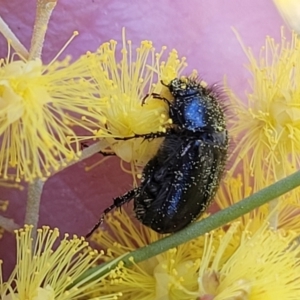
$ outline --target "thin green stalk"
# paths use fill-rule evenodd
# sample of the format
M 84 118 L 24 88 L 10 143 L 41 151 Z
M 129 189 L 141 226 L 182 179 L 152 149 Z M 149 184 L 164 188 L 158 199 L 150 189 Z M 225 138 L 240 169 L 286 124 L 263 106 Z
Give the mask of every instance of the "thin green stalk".
M 278 205 L 280 201 L 280 199 L 276 198 L 271 201 L 270 201 L 268 205 L 269 207 L 269 211 L 271 214 L 270 213 L 269 219 L 270 227 L 271 227 L 276 230 L 278 228 L 279 216 L 279 207 Z M 282 167 L 277 166 L 276 171 L 276 177 L 277 179 L 281 179 L 285 177 L 287 175 L 283 173 Z M 274 213 L 271 213 L 272 211 Z M 284 163 L 283 161 L 282 163 Z
M 111 264 L 111 269 L 117 266 L 121 259 L 124 263 L 127 268 L 132 265 L 132 259 L 136 263 L 146 260 L 170 249 L 178 246 L 211 231 L 232 221 L 268 202 L 275 198 L 279 197 L 284 194 L 300 185 L 300 171 L 299 171 L 269 186 L 231 206 L 214 214 L 203 220 L 194 223 L 177 233 L 166 237 L 158 241 L 129 253 L 120 259 Z M 72 285 L 92 274 L 105 266 L 105 263 L 89 270 L 76 280 Z M 97 274 L 103 276 L 102 273 L 107 272 L 106 268 L 101 272 Z

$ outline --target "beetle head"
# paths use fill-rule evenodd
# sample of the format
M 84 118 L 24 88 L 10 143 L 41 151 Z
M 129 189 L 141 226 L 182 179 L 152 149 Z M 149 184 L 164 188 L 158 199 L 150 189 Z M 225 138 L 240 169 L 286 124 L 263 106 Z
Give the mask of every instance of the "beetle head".
M 168 85 L 166 85 L 169 89 L 171 93 L 175 98 L 178 97 L 182 97 L 191 96 L 197 93 L 197 90 L 195 86 L 191 85 L 189 80 L 188 79 L 188 78 L 183 77 L 181 78 L 176 78 L 171 81 Z

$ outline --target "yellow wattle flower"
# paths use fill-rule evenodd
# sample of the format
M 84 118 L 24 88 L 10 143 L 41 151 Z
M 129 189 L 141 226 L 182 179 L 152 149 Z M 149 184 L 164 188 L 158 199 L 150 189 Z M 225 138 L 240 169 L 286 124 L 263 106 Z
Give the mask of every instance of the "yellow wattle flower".
M 250 50 L 243 48 L 250 62 L 249 70 L 252 75 L 251 90 L 247 95 L 248 103 L 244 104 L 230 91 L 236 118 L 231 120 L 231 132 L 235 140 L 233 155 L 234 164 L 229 174 L 232 175 L 242 161 L 246 161 L 250 168 L 249 172 L 253 176 L 254 184 L 254 190 L 256 191 L 296 171 L 300 165 L 300 103 L 299 99 L 300 91 L 300 68 L 298 63 L 300 58 L 300 41 L 294 32 L 291 36 L 291 42 L 282 34 L 282 39 L 279 45 L 272 38 L 267 37 L 266 44 L 262 49 L 258 60 L 256 59 Z
M 56 61 L 46 66 L 38 59 L 27 61 L 21 58 L 17 59 L 17 54 L 10 55 L 6 58 L 0 60 L 0 135 L 1 139 L 0 154 L 0 173 L 3 178 L 14 178 L 17 183 L 21 180 L 32 181 L 37 178 L 44 179 L 69 161 L 78 159 L 80 155 L 80 144 L 76 139 L 76 134 L 72 128 L 75 125 L 89 130 L 83 122 L 82 118 L 91 118 L 95 117 L 87 108 L 94 105 L 91 95 L 95 93 L 94 86 L 87 78 L 89 71 L 81 58 L 70 65 L 70 56 L 60 62 Z
M 216 237 L 213 233 L 207 234 L 205 242 L 205 250 L 203 253 L 201 265 L 199 269 L 199 300 L 203 299 L 226 300 L 239 300 L 243 299 L 259 300 L 264 299 L 268 300 L 279 299 L 299 299 L 300 295 L 299 278 L 300 262 L 299 258 L 300 250 L 299 245 L 293 241 L 297 235 L 293 232 L 285 233 L 282 231 L 273 231 L 268 228 L 268 224 L 264 224 L 259 230 L 252 234 L 246 227 L 241 231 L 239 223 L 233 223 L 224 236 L 220 238 L 220 245 L 216 248 L 212 246 Z M 222 258 L 229 247 L 236 243 L 236 238 L 235 234 L 238 230 L 242 233 L 239 236 L 240 242 L 229 258 L 225 262 Z
M 2 273 L 0 267 L 0 298 L 4 300 L 25 300 L 29 299 L 40 300 L 52 300 L 91 299 L 89 289 L 96 284 L 100 290 L 106 290 L 102 282 L 106 275 L 99 276 L 98 278 L 85 278 L 85 280 L 75 282 L 81 275 L 95 264 L 98 260 L 104 256 L 103 252 L 98 253 L 97 251 L 90 248 L 88 243 L 83 238 L 79 238 L 75 236 L 69 240 L 67 233 L 57 246 L 59 236 L 59 232 L 57 228 L 53 230 L 46 226 L 37 230 L 37 237 L 34 243 L 31 237 L 32 235 L 32 226 L 26 226 L 22 229 L 16 231 L 17 253 L 17 262 L 7 282 L 3 282 Z M 104 296 L 100 296 L 96 299 L 115 300 L 122 294 L 118 293 L 111 293 Z M 2 260 L 0 266 L 1 268 Z
M 113 138 L 131 137 L 135 134 L 144 134 L 164 131 L 171 123 L 168 114 L 168 105 L 160 99 L 155 99 L 151 93 L 156 93 L 171 98 L 167 90 L 160 82 L 167 84 L 173 79 L 179 77 L 186 65 L 184 57 L 180 59 L 175 49 L 171 51 L 164 62 L 163 58 L 167 47 L 162 47 L 161 51 L 157 52 L 150 41 L 142 41 L 139 47 L 134 51 L 131 41 L 126 41 L 124 32 L 121 55 L 117 49 L 117 42 L 113 40 L 102 45 L 96 53 L 89 53 L 86 58 L 92 75 L 96 83 L 100 97 L 98 104 L 94 108 L 99 113 L 98 122 L 94 124 L 96 138 L 105 138 L 109 146 L 104 150 L 109 153 L 113 152 L 121 158 L 121 165 L 123 169 L 122 161 L 130 164 L 133 175 L 138 175 L 143 167 L 156 152 L 162 139 L 144 140 L 143 138 L 121 141 Z
M 300 31 L 300 4 L 298 0 L 273 0 L 273 1 L 276 6 L 282 17 L 285 21 L 291 28 L 292 29 L 299 33 Z
M 160 299 L 191 299 L 190 291 L 197 291 L 197 271 L 199 267 L 199 257 L 202 252 L 198 247 L 202 240 L 196 240 L 185 244 L 175 249 L 171 249 L 159 255 L 138 264 L 134 264 L 132 268 L 123 268 L 120 276 L 110 276 L 105 280 L 108 292 L 122 292 L 123 295 L 121 299 L 159 300 Z M 164 236 L 139 223 L 135 222 L 129 217 L 125 211 L 115 211 L 111 214 L 108 214 L 106 220 L 108 227 L 108 231 L 98 231 L 92 236 L 92 240 L 105 250 L 110 258 L 115 258 L 129 251 L 137 249 L 160 239 Z
M 300 248 L 293 242 L 297 234 L 293 232 L 286 233 L 282 230 L 272 231 L 265 222 L 261 222 L 259 227 L 253 232 L 249 229 L 255 220 L 249 220 L 248 225 L 238 222 L 232 223 L 227 230 L 221 228 L 138 264 L 133 262 L 133 266 L 129 268 L 123 268 L 119 274 L 114 273 L 105 280 L 107 292 L 122 292 L 122 299 L 158 300 L 165 299 L 173 300 L 192 299 L 236 300 L 247 299 L 258 300 L 265 299 L 298 299 L 300 292 L 298 281 L 300 277 L 300 262 L 299 258 Z M 137 224 L 124 212 L 115 211 L 107 216 L 108 231 L 99 231 L 93 235 L 93 240 L 106 250 L 109 257 L 114 258 L 162 238 L 162 236 L 139 223 Z M 283 298 L 276 298 L 277 293 Z M 91 291 L 98 288 L 94 286 Z M 97 292 L 92 293 L 96 296 Z
M 234 176 L 227 176 L 222 183 L 215 198 L 215 201 L 220 210 L 227 208 L 245 198 L 253 194 L 254 179 L 249 176 L 249 166 L 244 163 L 241 169 L 242 171 Z M 300 234 L 300 230 L 299 226 L 300 222 L 300 192 L 298 189 L 293 192 L 288 193 L 278 198 L 278 204 L 277 208 L 278 220 L 277 229 L 291 230 Z M 260 228 L 270 215 L 269 204 L 266 204 L 240 217 L 238 220 L 253 233 Z

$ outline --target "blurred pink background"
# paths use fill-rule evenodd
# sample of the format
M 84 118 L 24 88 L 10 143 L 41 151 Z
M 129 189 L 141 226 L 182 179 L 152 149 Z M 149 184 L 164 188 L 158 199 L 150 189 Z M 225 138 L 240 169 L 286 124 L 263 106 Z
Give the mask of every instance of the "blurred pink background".
M 266 1 L 256 0 L 233 0 L 229 1 L 213 0 L 191 0 L 183 2 L 179 0 L 167 0 L 158 2 L 147 0 L 142 1 L 102 0 L 59 0 L 51 18 L 42 57 L 45 63 L 49 62 L 56 54 L 72 34 L 73 30 L 78 30 L 80 34 L 60 57 L 70 54 L 75 58 L 88 50 L 93 51 L 102 43 L 112 39 L 121 42 L 121 29 L 126 26 L 126 35 L 136 47 L 144 39 L 152 40 L 157 51 L 165 44 L 169 50 L 176 48 L 181 56 L 186 56 L 189 66 L 186 70 L 186 75 L 193 69 L 197 69 L 202 78 L 210 84 L 221 83 L 226 74 L 229 86 L 244 99 L 250 75 L 244 66 L 248 61 L 232 30 L 232 25 L 238 31 L 245 45 L 252 47 L 256 55 L 264 42 L 267 34 L 279 41 L 280 35 L 280 27 L 283 23 L 271 0 Z M 46 182 L 42 198 L 39 225 L 46 225 L 59 228 L 62 234 L 66 232 L 79 235 L 85 235 L 95 223 L 103 210 L 112 202 L 112 198 L 121 194 L 131 188 L 132 178 L 121 171 L 118 158 L 110 158 L 103 164 L 88 172 L 84 171 L 84 167 L 93 163 L 102 158 L 100 153 L 52 177 Z M 35 14 L 35 1 L 0 0 L 0 14 L 24 45 L 29 49 Z M 16 223 L 23 224 L 25 208 L 26 189 L 22 192 L 1 187 L 0 199 L 10 199 L 10 204 L 4 216 L 15 219 Z M 15 255 L 14 236 L 6 232 L 0 242 L 0 259 L 4 260 L 4 269 L 8 272 L 12 269 Z M 7 52 L 7 43 L 1 35 L 0 40 L 0 57 L 5 57 Z

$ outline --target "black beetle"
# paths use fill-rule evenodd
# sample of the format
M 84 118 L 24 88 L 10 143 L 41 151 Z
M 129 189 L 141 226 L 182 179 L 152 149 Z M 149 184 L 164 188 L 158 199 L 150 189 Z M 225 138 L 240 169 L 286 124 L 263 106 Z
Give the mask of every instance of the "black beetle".
M 165 137 L 156 155 L 148 162 L 143 171 L 140 186 L 113 200 L 113 204 L 104 211 L 99 221 L 94 227 L 87 237 L 103 222 L 105 215 L 113 209 L 122 205 L 134 199 L 134 209 L 137 219 L 143 224 L 160 233 L 173 233 L 180 230 L 199 217 L 206 210 L 217 190 L 226 164 L 228 145 L 228 135 L 223 105 L 219 102 L 217 93 L 213 89 L 204 87 L 197 78 L 175 78 L 166 86 L 174 98 L 172 102 L 155 94 L 153 98 L 159 98 L 167 102 L 169 106 L 169 114 L 174 124 L 165 132 L 151 133 L 144 135 L 136 135 L 127 139 L 141 137 L 148 139 L 160 137 Z

